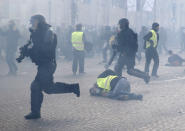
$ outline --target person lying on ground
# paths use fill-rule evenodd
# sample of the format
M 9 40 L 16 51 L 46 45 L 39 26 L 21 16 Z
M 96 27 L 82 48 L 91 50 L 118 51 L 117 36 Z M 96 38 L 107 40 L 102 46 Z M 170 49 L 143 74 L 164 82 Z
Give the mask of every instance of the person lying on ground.
M 92 96 L 98 96 L 107 97 L 112 99 L 123 100 L 142 100 L 143 96 L 141 95 L 137 95 L 133 93 L 131 93 L 131 89 L 129 81 L 126 78 L 117 76 L 115 72 L 109 69 L 107 70 L 106 70 L 98 76 L 97 80 L 93 87 L 90 90 L 91 97 Z

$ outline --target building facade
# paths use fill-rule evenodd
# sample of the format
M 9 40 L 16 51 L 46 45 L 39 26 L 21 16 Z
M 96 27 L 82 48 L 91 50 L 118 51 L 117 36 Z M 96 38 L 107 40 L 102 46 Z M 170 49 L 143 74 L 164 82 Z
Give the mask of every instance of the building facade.
M 130 0 L 0 0 L 0 19 L 16 19 L 23 24 L 27 23 L 29 18 L 34 14 L 43 14 L 46 18 L 48 22 L 54 25 L 59 25 L 63 24 L 70 25 L 76 23 L 81 23 L 87 25 L 117 25 L 118 20 L 123 17 L 127 17 L 130 21 L 131 25 L 138 31 L 142 25 L 150 26 L 154 20 L 160 23 L 160 25 L 164 26 L 172 27 L 176 29 L 180 27 L 185 25 L 185 16 L 183 15 L 185 12 L 185 0 L 156 0 L 155 6 L 154 6 L 152 11 L 144 11 L 141 9 L 137 10 L 127 10 L 127 6 L 126 1 L 128 2 Z M 140 0 L 145 3 L 148 0 Z M 72 4 L 72 3 L 75 4 L 75 10 Z M 75 15 L 75 22 L 72 20 Z M 138 0 L 131 0 L 136 1 Z

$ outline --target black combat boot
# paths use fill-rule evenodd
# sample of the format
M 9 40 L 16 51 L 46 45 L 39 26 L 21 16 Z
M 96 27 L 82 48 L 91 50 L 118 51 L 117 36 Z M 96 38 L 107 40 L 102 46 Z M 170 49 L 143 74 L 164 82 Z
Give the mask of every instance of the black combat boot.
M 147 85 L 150 81 L 150 77 L 147 73 L 144 79 L 144 80 Z
M 80 97 L 80 89 L 79 84 L 74 84 L 74 86 L 73 93 L 76 94 L 77 97 Z
M 76 84 L 65 84 L 67 83 L 56 82 L 54 87 L 53 87 L 51 91 L 53 95 L 54 94 L 68 93 L 72 93 L 76 94 L 77 97 L 80 97 L 80 88 L 78 83 Z
M 33 112 L 29 113 L 28 115 L 24 116 L 26 120 L 27 119 L 28 120 L 33 119 L 37 119 L 41 118 L 41 117 L 40 113 L 31 113 Z
M 135 76 L 139 78 L 142 78 L 145 82 L 146 83 L 148 84 L 150 80 L 150 76 L 148 74 L 137 69 L 130 69 L 126 72 L 129 74 Z

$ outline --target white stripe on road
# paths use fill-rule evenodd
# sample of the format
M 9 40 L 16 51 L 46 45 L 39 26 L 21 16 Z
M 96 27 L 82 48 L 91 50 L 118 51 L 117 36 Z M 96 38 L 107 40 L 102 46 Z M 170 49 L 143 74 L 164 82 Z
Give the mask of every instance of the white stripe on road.
M 154 83 L 155 84 L 156 83 L 169 82 L 177 81 L 181 80 L 185 80 L 185 77 L 178 77 L 174 79 L 163 80 L 159 81 L 155 81 L 149 82 L 153 84 Z

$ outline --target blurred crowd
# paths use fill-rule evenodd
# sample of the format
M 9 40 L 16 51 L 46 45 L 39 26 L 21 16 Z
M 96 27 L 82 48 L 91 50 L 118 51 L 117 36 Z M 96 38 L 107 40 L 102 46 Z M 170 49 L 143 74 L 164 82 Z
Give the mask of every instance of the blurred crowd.
M 4 25 L 0 27 L 0 62 L 4 61 L 4 60 L 8 61 L 9 57 L 8 54 L 14 54 L 14 57 L 16 57 L 18 53 L 18 48 L 26 43 L 29 38 L 29 31 L 27 26 L 25 25 L 20 25 L 18 22 L 11 20 Z M 111 54 L 111 42 L 112 37 L 116 35 L 119 30 L 120 29 L 115 26 L 111 27 L 112 26 L 101 26 L 83 25 L 83 30 L 86 35 L 87 39 L 93 46 L 93 50 L 90 52 L 86 53 L 86 57 L 101 56 L 102 58 L 102 63 L 107 62 L 108 56 L 110 56 L 108 52 Z M 158 48 L 159 54 L 167 54 L 169 49 L 180 49 L 180 53 L 185 51 L 185 27 L 181 27 L 178 31 L 176 31 L 170 28 L 167 28 L 161 27 L 159 33 L 160 37 L 159 44 Z M 57 59 L 63 58 L 68 61 L 72 61 L 72 49 L 71 36 L 72 32 L 76 29 L 72 26 L 71 26 L 63 24 L 60 26 L 53 27 L 53 29 L 56 33 L 58 38 L 57 53 Z M 150 27 L 142 26 L 140 31 L 138 33 L 138 41 L 139 47 L 138 51 L 137 56 L 138 61 L 140 61 L 142 57 L 141 56 L 142 52 L 144 52 L 144 42 L 143 38 L 150 29 Z

